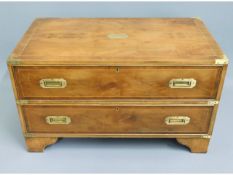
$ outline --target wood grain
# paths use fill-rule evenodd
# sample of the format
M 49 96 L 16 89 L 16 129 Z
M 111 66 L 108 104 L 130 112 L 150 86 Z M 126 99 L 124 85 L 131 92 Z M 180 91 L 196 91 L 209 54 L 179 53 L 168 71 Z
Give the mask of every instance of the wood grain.
M 228 65 L 224 65 L 222 69 L 223 69 L 221 75 L 218 89 L 217 94 L 217 95 L 216 99 L 219 100 L 220 100 L 222 92 L 225 79 Z M 216 118 L 217 113 L 219 105 L 215 105 L 215 106 L 213 110 L 212 117 L 209 130 L 209 134 L 212 135 L 213 131 L 214 125 Z
M 63 99 L 67 98 L 71 99 L 86 98 L 128 98 L 132 99 L 139 98 L 152 98 L 163 99 L 161 98 L 174 99 L 188 98 L 197 99 L 215 99 L 218 88 L 219 80 L 222 71 L 221 67 L 206 67 L 204 68 L 196 67 L 133 67 L 77 67 L 15 67 L 15 77 L 18 81 L 17 88 L 20 98 L 33 99 L 55 99 L 53 98 Z M 169 87 L 169 81 L 175 78 L 192 78 L 196 79 L 197 83 L 196 87 L 189 89 L 174 89 Z M 40 80 L 48 78 L 62 78 L 67 81 L 67 85 L 65 88 L 57 89 L 45 89 L 40 86 Z
M 22 64 L 49 64 L 53 63 L 60 64 L 100 64 L 104 63 L 109 64 L 130 64 L 155 63 L 170 64 L 174 63 L 185 64 L 215 64 L 215 59 L 223 57 L 223 53 L 207 30 L 203 23 L 197 19 L 189 18 L 170 18 L 158 19 L 154 18 L 114 19 L 94 18 L 96 19 L 37 19 L 22 39 L 20 43 L 12 54 L 12 56 L 22 61 Z M 109 39 L 108 34 L 127 34 L 129 37 L 122 39 Z
M 23 106 L 23 111 L 28 128 L 28 132 L 33 133 L 94 133 L 92 134 L 99 133 L 154 133 L 189 133 L 204 134 L 208 132 L 209 124 L 213 107 L 142 107 L 110 107 L 94 107 L 82 106 L 84 107 L 72 106 Z M 165 122 L 165 118 L 169 116 L 180 116 L 178 115 L 190 117 L 190 123 L 186 125 L 167 125 Z M 53 125 L 46 123 L 46 116 L 67 116 L 71 118 L 71 123 L 66 125 L 59 124 Z
M 12 87 L 14 94 L 16 100 L 20 98 L 19 97 L 17 91 L 17 86 L 16 88 L 17 84 L 16 81 L 17 81 L 14 77 L 14 70 L 13 66 L 8 65 L 8 69 L 9 73 L 11 79 Z M 23 133 L 26 133 L 27 131 L 24 119 L 22 112 L 22 109 L 20 105 L 17 105 L 17 108 L 19 116 L 21 126 Z
M 46 147 L 52 144 L 56 143 L 58 138 L 53 137 L 49 138 L 45 137 L 27 137 L 25 138 L 27 147 L 29 152 L 43 152 Z
M 204 138 L 177 138 L 178 143 L 179 143 L 188 147 L 192 153 L 206 153 L 208 151 L 208 147 L 210 139 Z
M 191 152 L 207 152 L 209 141 L 212 133 L 227 68 L 224 64 L 216 64 L 216 59 L 225 59 L 224 54 L 201 20 L 192 18 L 164 18 L 160 19 L 152 18 L 85 18 L 81 19 L 75 18 L 64 19 L 60 18 L 43 18 L 35 20 L 9 57 L 8 65 L 23 131 L 29 151 L 40 152 L 47 146 L 54 143 L 61 137 L 73 137 L 136 138 L 177 138 L 178 142 L 190 148 Z M 197 82 L 196 87 L 189 89 L 173 89 L 169 87 L 169 80 L 178 78 L 194 78 Z M 59 89 L 45 89 L 40 86 L 40 79 L 53 79 L 61 78 L 66 80 L 67 84 L 65 88 Z M 49 125 L 44 119 L 49 115 L 68 115 L 71 119 L 71 123 L 67 125 Z M 191 120 L 188 125 L 165 125 L 166 116 L 189 116 Z

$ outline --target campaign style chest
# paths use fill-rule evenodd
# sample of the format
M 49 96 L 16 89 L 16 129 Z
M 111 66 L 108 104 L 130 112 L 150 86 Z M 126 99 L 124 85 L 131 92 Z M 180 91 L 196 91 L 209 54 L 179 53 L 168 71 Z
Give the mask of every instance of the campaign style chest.
M 212 133 L 227 67 L 228 60 L 206 28 L 201 20 L 196 18 L 130 19 L 102 19 L 53 19 L 48 18 L 35 20 L 15 49 L 8 60 L 8 64 L 23 132 L 26 142 L 29 151 L 40 152 L 47 146 L 56 142 L 58 138 L 72 137 L 101 138 L 176 138 L 178 142 L 190 148 L 191 152 L 207 152 L 208 146 Z

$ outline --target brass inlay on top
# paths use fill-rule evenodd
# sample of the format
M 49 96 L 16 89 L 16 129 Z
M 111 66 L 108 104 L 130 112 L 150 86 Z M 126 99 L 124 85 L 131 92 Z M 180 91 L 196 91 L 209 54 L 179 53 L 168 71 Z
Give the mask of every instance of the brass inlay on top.
M 109 34 L 106 36 L 110 39 L 124 39 L 128 38 L 128 35 L 124 33 L 117 33 L 119 34 L 115 33 L 111 33 L 113 34 Z

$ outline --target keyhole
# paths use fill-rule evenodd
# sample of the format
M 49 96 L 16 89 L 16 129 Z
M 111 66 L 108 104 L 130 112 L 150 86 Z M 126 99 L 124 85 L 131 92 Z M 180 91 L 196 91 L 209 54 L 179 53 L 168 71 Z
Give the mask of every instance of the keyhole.
M 119 71 L 120 73 L 120 68 L 118 66 L 116 69 L 117 74 Z
M 114 109 L 118 112 L 119 111 L 119 107 L 117 107 Z

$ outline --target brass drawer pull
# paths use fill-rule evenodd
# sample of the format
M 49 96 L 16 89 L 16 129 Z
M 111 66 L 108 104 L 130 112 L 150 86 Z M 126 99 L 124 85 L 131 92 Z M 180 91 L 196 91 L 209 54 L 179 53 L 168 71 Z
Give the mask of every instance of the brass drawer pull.
M 168 125 L 186 125 L 190 122 L 190 118 L 187 116 L 169 116 L 165 118 L 165 123 Z
M 47 116 L 46 119 L 46 123 L 51 124 L 49 125 L 58 124 L 65 124 L 66 125 L 71 123 L 71 121 L 70 117 L 66 116 Z
M 43 79 L 41 80 L 40 81 L 40 86 L 43 88 L 65 88 L 67 84 L 66 81 L 67 80 L 61 79 Z
M 194 88 L 196 85 L 196 80 L 191 78 L 190 79 L 186 78 L 188 79 L 184 78 L 186 79 L 174 79 L 170 80 L 169 85 L 170 88 Z

